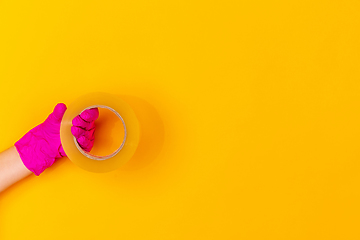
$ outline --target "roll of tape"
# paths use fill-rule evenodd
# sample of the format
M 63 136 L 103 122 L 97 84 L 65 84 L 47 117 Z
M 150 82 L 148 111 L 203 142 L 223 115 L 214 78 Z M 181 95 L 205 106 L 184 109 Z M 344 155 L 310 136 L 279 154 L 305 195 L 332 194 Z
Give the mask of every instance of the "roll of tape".
M 103 93 L 90 93 L 79 98 L 70 105 L 65 113 L 61 124 L 60 135 L 63 148 L 69 159 L 78 166 L 88 171 L 95 172 L 108 172 L 116 169 L 127 162 L 134 154 L 138 145 L 140 134 L 140 129 L 138 120 L 134 112 L 126 102 L 114 95 Z M 95 107 L 106 108 L 114 112 L 121 120 L 123 124 L 125 133 L 123 141 L 120 147 L 112 154 L 105 156 L 97 156 L 83 150 L 81 148 L 77 142 L 76 138 L 71 134 L 72 121 L 75 117 L 87 109 L 93 108 Z

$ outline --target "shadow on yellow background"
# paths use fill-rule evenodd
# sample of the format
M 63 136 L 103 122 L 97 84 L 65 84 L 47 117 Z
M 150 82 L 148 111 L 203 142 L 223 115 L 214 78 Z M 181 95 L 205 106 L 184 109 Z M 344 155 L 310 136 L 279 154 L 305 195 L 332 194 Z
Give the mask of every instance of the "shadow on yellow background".
M 135 113 L 138 119 L 140 125 L 141 131 L 140 139 L 139 144 L 135 153 L 128 163 L 120 169 L 124 171 L 135 170 L 145 167 L 155 161 L 161 150 L 163 146 L 165 133 L 164 132 L 164 126 L 160 116 L 155 108 L 150 104 L 144 100 L 140 98 L 133 96 L 128 96 L 122 95 L 118 97 L 120 97 L 124 100 L 131 106 Z

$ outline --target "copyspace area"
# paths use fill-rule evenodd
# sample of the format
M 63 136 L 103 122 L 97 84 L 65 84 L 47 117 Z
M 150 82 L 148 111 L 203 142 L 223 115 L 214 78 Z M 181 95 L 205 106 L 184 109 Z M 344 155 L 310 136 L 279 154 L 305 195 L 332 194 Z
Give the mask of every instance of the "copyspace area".
M 359 239 L 360 133 L 360 16 L 360 2 L 355 0 L 337 1 L 259 1 L 201 1 L 147 1 L 143 0 L 123 1 L 22 1 L 0 1 L 0 151 L 5 150 L 29 130 L 44 120 L 58 102 L 70 103 L 83 94 L 100 91 L 124 96 L 131 100 L 134 107 L 143 108 L 142 120 L 146 127 L 146 138 L 137 154 L 129 164 L 113 172 L 98 174 L 83 171 L 65 157 L 38 177 L 31 176 L 0 195 L 0 240 L 29 239 L 165 239 L 247 239 L 292 239 Z M 152 116 L 150 121 L 144 120 L 147 113 Z

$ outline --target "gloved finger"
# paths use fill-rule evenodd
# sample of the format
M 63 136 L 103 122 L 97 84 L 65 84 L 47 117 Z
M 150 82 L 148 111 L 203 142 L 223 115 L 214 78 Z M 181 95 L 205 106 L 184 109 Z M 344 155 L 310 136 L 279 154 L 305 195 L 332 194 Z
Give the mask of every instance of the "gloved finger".
M 89 139 L 93 138 L 95 130 L 95 128 L 94 128 L 90 130 L 84 130 L 84 129 L 80 127 L 73 126 L 71 127 L 71 131 L 74 137 L 78 139 L 80 136 L 84 136 Z
M 91 139 L 86 147 L 86 149 L 84 149 L 85 151 L 90 152 L 93 147 L 94 143 L 94 139 L 92 139 L 92 141 Z
M 77 139 L 78 143 L 82 149 L 83 148 L 86 151 L 90 151 L 93 145 L 93 143 L 94 139 L 89 139 L 84 136 L 82 136 Z
M 88 123 L 82 120 L 80 116 L 81 115 L 79 115 L 75 117 L 72 121 L 73 126 L 80 127 L 84 129 L 86 129 L 86 128 L 88 125 Z
M 71 131 L 74 137 L 77 139 L 81 136 L 83 136 L 86 131 L 87 130 L 85 130 L 82 128 L 76 126 L 72 126 L 71 129 Z
M 93 109 L 88 109 L 84 111 L 80 114 L 80 116 L 84 121 L 88 122 L 92 122 L 96 120 L 99 116 L 99 112 L 98 108 L 91 108 Z
M 93 138 L 95 130 L 95 128 L 94 128 L 90 130 L 85 130 L 81 128 L 74 126 L 72 126 L 71 129 L 72 134 L 77 138 L 81 137 L 79 136 L 84 136 L 88 138 L 89 139 Z
M 92 130 L 86 131 L 85 136 L 89 139 L 94 139 L 95 128 L 90 129 Z
M 95 125 L 94 121 L 90 122 L 87 122 L 83 120 L 80 116 L 81 115 L 79 115 L 75 117 L 72 121 L 73 126 L 79 127 L 84 129 L 85 130 L 89 130 L 95 127 Z

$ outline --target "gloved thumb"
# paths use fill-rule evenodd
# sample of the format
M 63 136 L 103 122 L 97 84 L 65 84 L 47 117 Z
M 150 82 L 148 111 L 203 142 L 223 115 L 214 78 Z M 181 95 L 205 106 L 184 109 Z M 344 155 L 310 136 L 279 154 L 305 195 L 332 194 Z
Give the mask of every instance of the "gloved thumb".
M 57 123 L 61 123 L 61 121 L 65 112 L 67 109 L 66 105 L 64 103 L 60 103 L 56 105 L 52 114 L 51 115 L 54 121 L 59 122 Z

